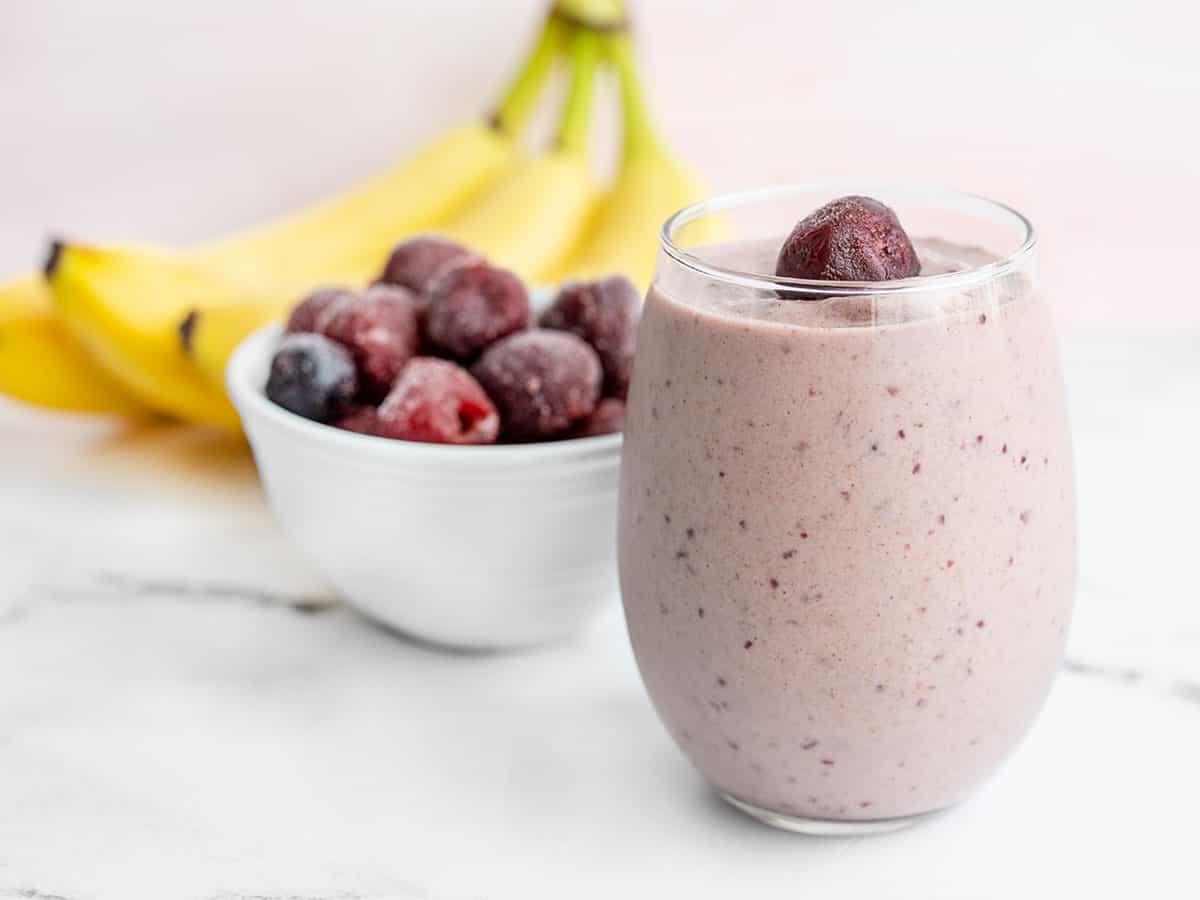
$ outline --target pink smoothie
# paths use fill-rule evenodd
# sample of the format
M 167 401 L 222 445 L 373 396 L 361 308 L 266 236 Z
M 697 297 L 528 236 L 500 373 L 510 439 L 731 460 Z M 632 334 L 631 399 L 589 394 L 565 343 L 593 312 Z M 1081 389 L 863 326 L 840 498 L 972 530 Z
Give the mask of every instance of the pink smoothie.
M 934 296 L 804 302 L 746 293 L 697 276 L 664 280 L 649 294 L 642 322 L 625 431 L 619 545 L 624 602 L 637 663 L 658 712 L 683 751 L 717 789 L 752 806 L 796 817 L 843 820 L 904 817 L 952 805 L 973 790 L 1013 752 L 1041 708 L 1059 664 L 1072 605 L 1076 540 L 1072 456 L 1055 340 L 1048 308 L 1020 275 Z M 705 257 L 744 271 L 770 272 L 779 241 L 708 248 Z M 925 274 L 975 267 L 988 258 L 944 241 L 916 241 Z

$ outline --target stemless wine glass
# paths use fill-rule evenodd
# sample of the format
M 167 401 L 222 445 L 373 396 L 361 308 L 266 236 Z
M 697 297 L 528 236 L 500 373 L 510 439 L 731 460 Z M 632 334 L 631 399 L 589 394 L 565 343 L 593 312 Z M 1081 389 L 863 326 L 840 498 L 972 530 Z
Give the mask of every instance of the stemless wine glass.
M 727 195 L 684 209 L 665 224 L 656 278 L 645 305 L 628 407 L 620 495 L 619 558 L 629 632 L 643 680 L 660 716 L 684 753 L 726 801 L 772 825 L 813 834 L 887 831 L 965 798 L 1013 752 L 1043 704 L 1061 659 L 1073 601 L 1077 540 L 1072 451 L 1053 324 L 1033 277 L 1035 237 L 1030 222 L 1013 210 L 978 197 L 926 189 L 819 183 Z M 836 196 L 866 192 L 893 207 L 922 255 L 922 275 L 889 282 L 824 282 L 771 276 L 780 244 L 796 220 Z M 686 226 L 713 215 L 732 225 L 736 240 L 684 250 Z

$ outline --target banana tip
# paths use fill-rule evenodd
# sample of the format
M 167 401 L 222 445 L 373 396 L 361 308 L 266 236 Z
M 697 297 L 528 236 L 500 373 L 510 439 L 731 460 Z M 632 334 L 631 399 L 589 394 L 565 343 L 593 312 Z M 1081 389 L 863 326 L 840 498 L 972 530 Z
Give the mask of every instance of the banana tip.
M 51 278 L 54 274 L 59 263 L 62 253 L 66 246 L 65 242 L 58 239 L 52 239 L 50 243 L 48 251 L 42 267 L 42 272 L 47 279 Z
M 178 332 L 183 353 L 190 356 L 192 351 L 193 336 L 200 312 L 196 309 L 190 309 L 178 325 Z

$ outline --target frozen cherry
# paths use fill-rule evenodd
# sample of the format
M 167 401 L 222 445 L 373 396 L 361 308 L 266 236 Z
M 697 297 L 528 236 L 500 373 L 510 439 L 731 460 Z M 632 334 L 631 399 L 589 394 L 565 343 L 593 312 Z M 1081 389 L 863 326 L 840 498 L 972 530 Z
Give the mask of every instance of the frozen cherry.
M 287 322 L 286 331 L 290 333 L 303 332 L 317 332 L 319 319 L 332 305 L 342 299 L 353 296 L 354 292 L 346 288 L 334 286 L 328 286 L 317 289 L 304 298 L 292 311 Z
M 378 414 L 376 407 L 368 405 L 352 406 L 344 415 L 331 423 L 334 427 L 345 430 L 367 435 L 371 435 L 376 433 Z
M 620 399 L 609 397 L 601 400 L 591 414 L 576 425 L 571 432 L 571 437 L 592 437 L 615 433 L 623 431 L 625 417 L 625 403 Z
M 424 295 L 435 276 L 451 262 L 474 259 L 476 255 L 470 250 L 455 242 L 436 236 L 421 236 L 400 243 L 393 250 L 377 282 L 398 285 L 412 291 L 420 303 L 424 302 Z
M 495 406 L 478 382 L 463 368 L 452 362 L 432 357 L 417 357 L 410 362 L 379 409 L 375 433 L 381 436 L 403 440 L 450 444 L 486 444 L 496 441 L 500 428 L 500 421 Z
M 349 407 L 357 388 L 357 376 L 353 360 L 345 348 L 320 334 L 298 333 L 283 337 L 272 361 L 266 389 L 267 397 L 275 403 L 301 416 L 315 421 L 326 422 L 338 417 Z
M 490 344 L 507 335 L 526 329 L 530 320 L 529 301 L 525 286 L 515 274 L 479 261 L 444 267 L 429 286 L 425 319 L 425 335 L 432 347 L 442 355 L 464 360 L 473 358 Z
M 361 293 L 342 298 L 334 302 L 318 320 L 318 330 L 349 349 L 359 369 L 363 391 L 368 399 L 379 400 L 387 394 L 406 363 L 418 352 L 420 343 L 417 307 L 414 297 L 407 289 L 391 285 L 375 285 Z
M 641 312 L 641 298 L 632 282 L 624 276 L 613 276 L 601 280 L 569 284 L 561 290 L 551 306 L 544 311 L 538 322 L 542 327 L 571 332 L 589 343 L 597 351 L 604 373 L 604 395 L 623 399 L 627 393 L 630 372 L 635 348 L 637 327 Z
M 900 224 L 893 210 L 876 200 L 861 196 L 846 196 L 830 202 L 799 221 L 782 246 L 776 263 L 776 276 L 845 281 L 882 281 L 916 276 L 920 271 L 920 262 L 908 236 Z
M 488 348 L 472 370 L 500 411 L 505 439 L 513 441 L 540 441 L 563 436 L 574 424 L 592 414 L 600 395 L 602 369 L 596 353 L 586 342 L 570 333 L 543 329 L 537 329 L 510 336 Z

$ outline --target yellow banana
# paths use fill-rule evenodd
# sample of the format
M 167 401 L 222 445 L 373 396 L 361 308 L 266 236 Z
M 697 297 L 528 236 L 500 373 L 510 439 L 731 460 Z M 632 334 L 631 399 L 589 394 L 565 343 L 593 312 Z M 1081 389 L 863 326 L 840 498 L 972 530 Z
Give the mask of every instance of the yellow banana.
M 179 347 L 177 310 L 182 306 L 210 303 L 215 297 L 245 304 L 263 301 L 243 284 L 229 281 L 225 276 L 175 255 L 153 250 L 98 248 L 75 245 L 55 245 L 45 270 L 59 313 L 93 358 L 147 406 L 192 421 L 237 429 L 238 419 L 223 390 L 206 379 L 190 362 Z
M 594 223 L 559 272 L 560 277 L 587 278 L 619 272 L 627 274 L 643 292 L 651 281 L 659 247 L 659 233 L 665 220 L 677 210 L 706 196 L 707 191 L 702 182 L 670 155 L 659 138 L 651 120 L 628 36 L 621 34 L 610 38 L 608 49 L 618 70 L 623 108 L 624 145 L 621 164 L 613 186 L 602 201 Z M 722 224 L 714 217 L 707 217 L 688 226 L 688 243 L 704 243 L 718 238 Z
M 300 292 L 326 281 L 361 281 L 378 271 L 394 241 L 438 224 L 511 166 L 517 155 L 516 139 L 561 48 L 567 26 L 552 17 L 533 52 L 490 121 L 455 129 L 392 171 L 344 197 L 276 224 L 203 249 L 190 256 L 67 247 L 60 255 L 50 281 L 56 304 L 72 332 L 116 380 L 150 408 L 184 419 L 219 424 L 237 423 L 219 381 L 204 379 L 185 354 L 179 326 L 199 324 L 192 310 L 246 305 L 255 311 L 239 319 L 247 329 L 280 313 Z
M 479 201 L 440 230 L 482 254 L 493 262 L 511 269 L 530 282 L 544 280 L 575 245 L 593 209 L 598 194 L 587 149 L 600 39 L 594 31 L 579 29 L 573 36 L 570 49 L 574 72 L 556 147 L 540 155 L 524 160 L 482 195 Z
M 11 282 L 0 289 L 0 392 L 28 404 L 68 412 L 135 416 L 144 409 L 93 360 L 56 315 L 46 285 L 39 278 L 25 277 Z

